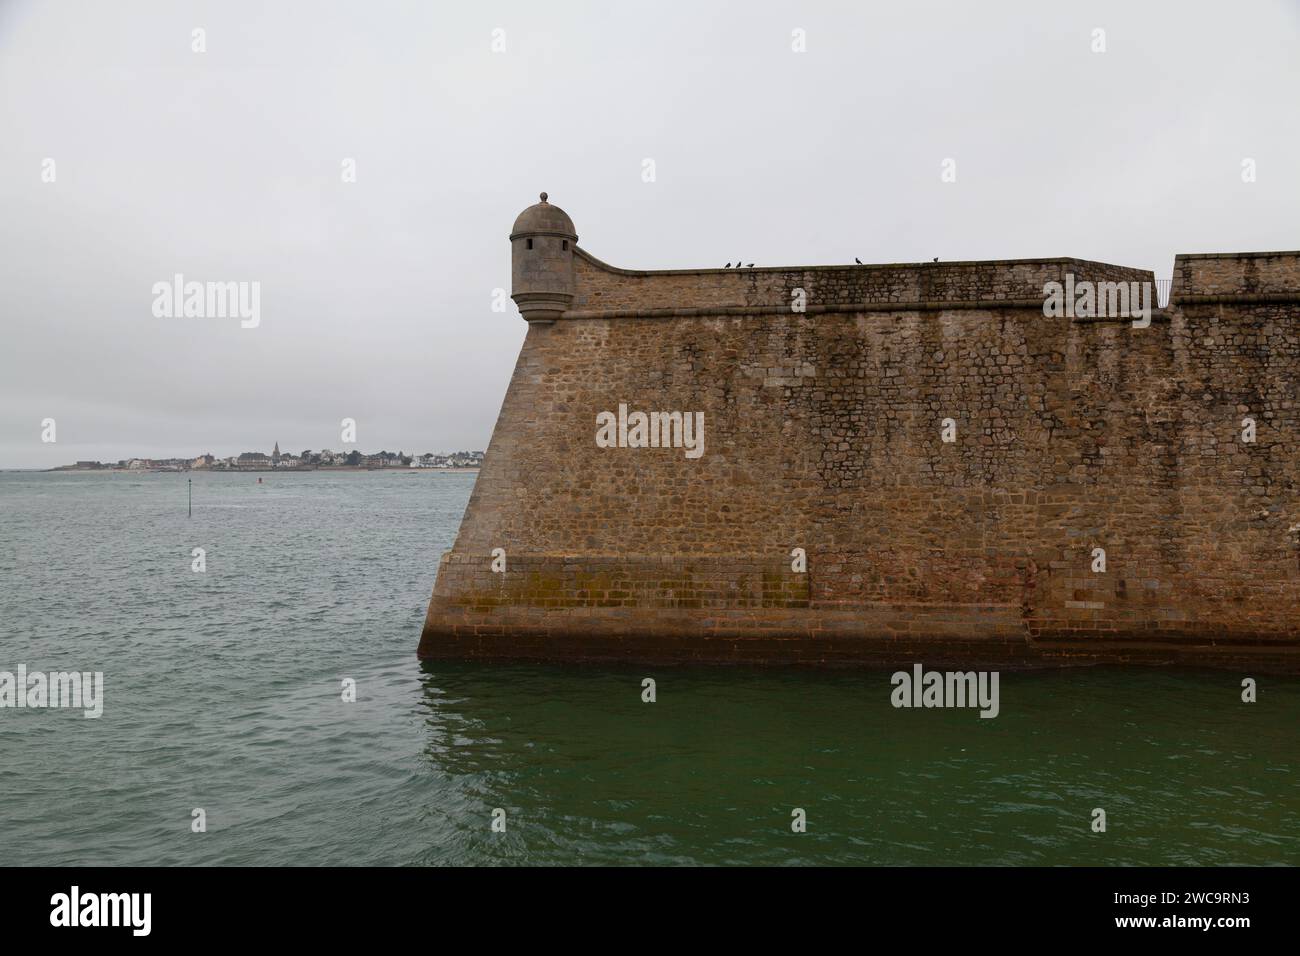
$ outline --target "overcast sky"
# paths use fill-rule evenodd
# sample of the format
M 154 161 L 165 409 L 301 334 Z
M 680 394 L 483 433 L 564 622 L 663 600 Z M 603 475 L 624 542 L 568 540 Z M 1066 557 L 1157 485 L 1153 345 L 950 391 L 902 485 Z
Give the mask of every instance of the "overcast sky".
M 574 218 L 581 244 L 600 259 L 629 268 L 717 267 L 738 258 L 765 265 L 1075 256 L 1170 272 L 1175 252 L 1300 249 L 1300 7 L 1296 2 L 994 3 L 535 2 L 33 2 L 0 0 L 0 467 L 47 467 L 76 460 L 313 448 L 340 448 L 339 420 L 356 418 L 361 451 L 485 448 L 526 327 L 515 310 L 492 312 L 493 289 L 509 287 L 509 229 L 542 189 Z M 155 317 L 153 285 L 179 272 L 188 280 L 260 282 L 260 326 L 244 330 L 237 318 Z M 57 443 L 41 443 L 44 418 L 56 419 Z M 943 159 L 955 159 L 957 182 L 941 181 Z M 343 159 L 355 159 L 356 182 L 342 182 Z M 806 31 L 806 53 L 792 51 L 793 30 Z M 1255 160 L 1256 182 L 1241 181 L 1246 158 Z M 193 52 L 195 28 L 205 30 L 206 53 Z M 1105 53 L 1093 53 L 1095 28 L 1105 30 Z M 643 182 L 643 159 L 655 161 L 655 182 Z M 505 51 L 492 52 L 495 29 L 504 31 Z

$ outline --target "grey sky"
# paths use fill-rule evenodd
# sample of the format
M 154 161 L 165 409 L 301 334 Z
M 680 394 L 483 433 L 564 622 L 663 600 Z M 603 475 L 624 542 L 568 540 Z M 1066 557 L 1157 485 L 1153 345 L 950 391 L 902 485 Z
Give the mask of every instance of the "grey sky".
M 604 261 L 631 268 L 715 267 L 738 258 L 766 265 L 1072 255 L 1170 272 L 1174 253 L 1300 248 L 1300 8 L 1295 2 L 1043 3 L 484 3 L 38 2 L 0 0 L 0 467 L 47 467 L 86 458 L 240 453 L 245 450 L 340 448 L 339 419 L 358 420 L 358 448 L 418 451 L 485 447 L 526 326 L 515 311 L 491 312 L 493 288 L 509 288 L 509 226 L 542 189 L 573 217 L 582 245 Z M 236 318 L 154 318 L 152 285 L 179 272 L 188 279 L 261 282 L 261 327 L 243 330 Z M 58 443 L 41 444 L 41 419 L 57 419 Z M 356 158 L 357 183 L 340 182 L 343 158 Z M 941 183 L 940 163 L 956 159 L 957 183 Z M 207 53 L 191 52 L 193 28 L 206 29 Z M 1105 29 L 1107 52 L 1091 53 L 1093 28 Z M 793 29 L 806 30 L 807 53 L 791 52 Z M 1257 182 L 1241 182 L 1245 157 L 1257 161 Z M 41 182 L 43 159 L 55 159 L 56 182 Z M 655 160 L 657 181 L 642 182 L 642 159 Z M 491 52 L 493 29 L 505 30 L 506 52 Z

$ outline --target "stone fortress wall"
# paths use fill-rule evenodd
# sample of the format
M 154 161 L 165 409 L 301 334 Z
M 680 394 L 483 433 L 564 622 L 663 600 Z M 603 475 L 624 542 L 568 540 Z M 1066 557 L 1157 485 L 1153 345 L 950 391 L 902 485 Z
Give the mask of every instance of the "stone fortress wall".
M 1048 281 L 1152 282 L 1147 271 L 1072 259 L 642 272 L 609 267 L 581 249 L 569 217 L 545 201 L 522 213 L 513 230 L 514 296 L 530 326 L 456 542 L 442 560 L 418 652 L 424 658 L 837 664 L 960 663 L 1010 667 L 1111 661 L 1300 669 L 1300 252 L 1177 256 L 1170 303 L 1140 329 L 1128 318 L 1044 317 L 1044 286 Z M 690 459 L 680 447 L 598 447 L 597 415 L 628 410 L 704 412 L 704 454 Z M 1257 423 L 1254 443 L 1241 440 L 1246 417 Z M 806 572 L 791 569 L 796 547 L 806 552 Z M 504 549 L 506 571 L 493 571 L 493 549 Z M 1105 572 L 1093 571 L 1096 547 L 1105 550 Z M 955 441 L 943 441 L 943 420 L 955 427 Z

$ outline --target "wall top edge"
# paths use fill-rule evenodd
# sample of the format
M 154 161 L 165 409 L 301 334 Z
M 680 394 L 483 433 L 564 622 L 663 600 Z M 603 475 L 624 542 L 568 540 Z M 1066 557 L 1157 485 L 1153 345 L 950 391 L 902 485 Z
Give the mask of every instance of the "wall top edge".
M 580 257 L 600 269 L 620 275 L 639 276 L 706 275 L 712 274 L 729 275 L 749 273 L 778 273 L 859 270 L 942 268 L 956 266 L 1001 266 L 1055 264 L 1075 264 L 1115 269 L 1131 269 L 1137 272 L 1151 272 L 1147 270 L 1073 257 L 1050 257 L 1023 259 L 949 260 L 934 262 L 918 262 L 777 266 L 766 266 L 740 269 L 712 268 L 649 270 L 635 270 L 614 266 L 599 259 L 582 247 L 575 245 L 574 252 Z

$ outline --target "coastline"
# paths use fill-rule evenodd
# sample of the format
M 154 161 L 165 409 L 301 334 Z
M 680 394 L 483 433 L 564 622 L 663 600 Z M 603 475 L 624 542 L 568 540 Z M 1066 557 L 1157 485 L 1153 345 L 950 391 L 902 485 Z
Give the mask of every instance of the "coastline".
M 158 468 L 144 469 L 59 467 L 47 469 L 0 469 L 1 472 L 55 474 L 265 474 L 297 474 L 313 472 L 334 473 L 369 472 L 384 472 L 398 474 L 418 474 L 477 473 L 480 469 L 476 467 L 434 468 L 369 468 L 365 466 L 309 466 L 293 468 L 244 468 L 222 469 L 172 469 Z

